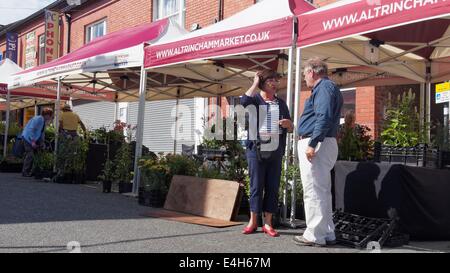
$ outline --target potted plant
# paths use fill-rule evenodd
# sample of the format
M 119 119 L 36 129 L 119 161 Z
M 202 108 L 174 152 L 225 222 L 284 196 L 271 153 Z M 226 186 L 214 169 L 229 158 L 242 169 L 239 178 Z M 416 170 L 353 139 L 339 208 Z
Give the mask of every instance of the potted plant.
M 164 204 L 170 185 L 173 175 L 180 175 L 195 176 L 198 171 L 198 164 L 192 159 L 186 156 L 169 154 L 167 155 L 162 155 L 156 158 L 152 155 L 142 158 L 139 162 L 139 166 L 141 170 L 141 186 L 139 190 L 139 203 L 148 206 L 160 207 Z
M 102 181 L 102 185 L 103 193 L 111 193 L 112 183 L 115 179 L 115 174 L 113 166 L 113 162 L 111 160 L 107 160 L 105 164 L 104 163 L 104 168 L 101 175 L 97 178 Z
M 23 164 L 23 160 L 19 158 L 17 158 L 13 156 L 7 156 L 6 158 L 2 158 L 0 161 L 0 170 L 1 172 L 14 173 L 20 173 L 22 170 Z
M 282 171 L 279 190 L 279 200 L 282 200 L 284 192 L 285 187 L 287 187 L 287 214 L 287 218 L 290 218 L 291 210 L 291 205 L 292 187 L 285 182 L 290 181 L 295 181 L 296 185 L 295 194 L 296 199 L 295 210 L 295 219 L 304 219 L 305 217 L 304 213 L 303 194 L 303 190 L 302 186 L 299 166 L 291 162 L 288 166 L 286 172 L 284 161 L 282 167 Z M 282 206 L 281 201 L 277 213 L 273 217 L 273 224 L 276 228 L 281 222 L 282 212 Z
M 55 182 L 60 183 L 79 184 L 85 182 L 86 159 L 88 147 L 88 144 L 86 140 L 79 137 L 74 138 L 60 138 L 58 149 L 56 165 L 57 169 L 57 174 L 55 178 Z
M 124 142 L 118 151 L 114 161 L 115 169 L 115 178 L 117 179 L 119 187 L 119 193 L 126 193 L 132 191 L 132 182 L 131 184 L 132 174 L 133 162 L 131 156 L 131 149 L 130 144 Z
M 409 92 L 398 97 L 396 102 L 393 103 L 389 95 L 388 108 L 385 115 L 386 117 L 384 123 L 383 131 L 381 133 L 382 144 L 395 147 L 413 147 L 424 141 L 423 137 L 425 134 L 419 129 L 419 117 L 415 105 L 415 96 L 410 89 Z
M 339 153 L 338 158 L 339 160 L 360 161 L 365 161 L 370 159 L 373 155 L 373 146 L 374 144 L 369 134 L 370 128 L 366 126 L 357 124 L 353 126 L 349 126 L 346 124 L 342 124 L 344 125 L 340 128 L 338 140 Z
M 158 159 L 157 160 L 149 159 L 141 159 L 139 163 L 141 170 L 141 186 L 139 190 L 139 204 L 147 206 L 156 207 L 163 207 L 165 200 L 169 187 L 169 170 L 165 162 Z
M 40 151 L 42 152 L 35 153 L 33 161 L 33 172 L 35 179 L 52 178 L 53 174 L 54 156 L 52 152 L 44 151 Z

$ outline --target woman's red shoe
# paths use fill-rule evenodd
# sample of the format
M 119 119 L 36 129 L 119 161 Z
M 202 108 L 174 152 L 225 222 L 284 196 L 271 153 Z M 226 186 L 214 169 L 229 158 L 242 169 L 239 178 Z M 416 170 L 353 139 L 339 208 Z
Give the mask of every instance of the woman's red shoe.
M 243 229 L 242 233 L 245 234 L 249 234 L 253 233 L 257 230 L 257 226 L 253 227 L 249 227 L 247 226 Z
M 279 235 L 276 230 L 271 227 L 270 228 L 266 228 L 265 224 L 262 228 L 262 231 L 272 237 L 278 237 Z

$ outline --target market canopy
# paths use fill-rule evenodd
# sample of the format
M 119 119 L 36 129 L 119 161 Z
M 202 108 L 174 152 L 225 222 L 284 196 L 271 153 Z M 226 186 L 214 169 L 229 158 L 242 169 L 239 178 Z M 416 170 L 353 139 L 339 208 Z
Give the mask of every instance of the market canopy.
M 374 82 L 379 79 L 383 79 L 380 83 L 384 84 L 384 80 L 397 76 L 404 77 L 396 84 L 420 82 L 437 82 L 448 80 L 450 73 L 450 6 L 446 0 L 385 0 L 381 1 L 373 0 L 343 0 L 297 16 L 300 23 L 297 45 L 302 48 L 302 57 L 306 58 L 313 55 L 320 56 L 335 68 L 334 72 L 345 75 L 347 71 L 359 71 L 359 67 L 371 68 L 373 73 L 368 73 L 366 79 Z M 365 80 L 356 79 L 355 83 Z M 346 84 L 353 84 L 351 80 Z
M 181 36 L 169 41 L 160 41 L 150 45 L 145 48 L 144 66 L 151 72 L 177 76 L 184 76 L 194 79 L 208 82 L 210 86 L 216 88 L 210 92 L 199 92 L 193 90 L 187 94 L 190 96 L 226 96 L 241 95 L 244 89 L 251 85 L 253 74 L 248 72 L 266 68 L 271 68 L 283 72 L 287 70 L 288 66 L 281 67 L 288 61 L 288 55 L 283 51 L 293 46 L 296 26 L 294 14 L 298 14 L 315 9 L 310 3 L 302 0 L 267 0 L 257 3 L 242 11 L 217 23 Z
M 178 63 L 185 63 L 189 61 L 197 60 L 212 59 L 226 56 L 283 49 L 289 48 L 293 44 L 294 24 L 294 11 L 300 13 L 315 9 L 308 2 L 295 0 L 267 0 L 258 3 L 222 21 L 199 30 L 187 34 L 183 36 L 168 42 L 158 42 L 145 48 L 145 67 L 149 68 Z
M 152 43 L 181 36 L 187 32 L 177 24 L 168 18 L 145 24 L 111 33 L 94 40 L 82 47 L 56 60 L 40 66 L 17 73 L 12 82 L 12 88 L 34 85 L 45 86 L 45 81 L 54 80 L 61 76 L 62 94 L 77 98 L 94 100 L 117 101 L 134 101 L 138 99 L 140 72 L 144 57 L 144 43 Z M 154 99 L 166 98 L 165 91 L 175 85 L 183 84 L 192 89 L 197 89 L 201 87 L 201 83 L 182 77 L 173 77 L 163 76 L 156 73 L 148 76 L 148 85 L 161 95 Z
M 56 100 L 56 87 L 54 83 L 46 83 L 45 85 L 19 88 L 13 90 L 9 90 L 11 98 L 11 109 L 23 108 L 24 107 L 33 106 L 36 104 L 44 104 L 49 103 L 50 100 Z M 5 101 L 1 103 L 2 105 L 0 110 L 5 111 L 7 110 L 6 103 L 6 98 L 8 91 L 8 84 L 10 84 L 12 75 L 21 71 L 23 71 L 23 69 L 9 59 L 7 58 L 3 60 L 0 66 L 0 95 Z M 62 99 L 67 100 L 70 98 L 66 96 L 63 96 Z

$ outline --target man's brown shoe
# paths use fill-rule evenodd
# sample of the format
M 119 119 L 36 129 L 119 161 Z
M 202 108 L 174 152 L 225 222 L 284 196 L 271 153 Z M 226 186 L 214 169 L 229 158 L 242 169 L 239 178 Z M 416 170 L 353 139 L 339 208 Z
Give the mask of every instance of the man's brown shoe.
M 306 239 L 301 235 L 302 236 L 294 236 L 293 241 L 298 245 L 305 246 L 318 247 L 322 247 L 326 245 L 324 244 L 320 244 L 310 241 Z

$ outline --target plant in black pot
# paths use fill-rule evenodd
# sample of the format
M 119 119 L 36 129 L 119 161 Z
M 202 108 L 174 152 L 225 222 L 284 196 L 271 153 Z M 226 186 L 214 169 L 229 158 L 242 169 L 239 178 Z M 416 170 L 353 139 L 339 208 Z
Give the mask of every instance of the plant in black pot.
M 141 187 L 139 190 L 139 203 L 142 205 L 154 207 L 161 207 L 163 206 L 168 192 L 170 180 L 169 179 L 169 169 L 166 162 L 162 161 L 159 159 L 140 159 L 139 166 L 141 170 Z
M 88 141 L 79 137 L 73 138 L 69 138 L 61 137 L 59 142 L 56 162 L 57 174 L 55 178 L 55 182 L 59 183 L 63 183 L 76 184 L 84 183 L 85 177 L 86 163 L 86 159 L 88 148 Z
M 2 158 L 0 161 L 0 172 L 16 173 L 20 173 L 22 171 L 23 161 L 22 159 L 14 157 L 15 156 L 7 156 L 6 158 Z
M 35 153 L 33 161 L 33 172 L 35 179 L 53 178 L 54 153 L 47 151 L 43 151 Z
M 112 184 L 115 179 L 115 175 L 113 163 L 111 160 L 107 160 L 105 164 L 104 165 L 104 169 L 102 170 L 102 174 L 98 177 L 100 181 L 102 181 L 103 194 L 104 193 L 111 193 Z
M 132 182 L 131 184 L 133 163 L 131 155 L 132 154 L 131 149 L 131 145 L 127 143 L 123 143 L 117 153 L 114 161 L 115 169 L 115 176 L 118 182 L 119 188 L 119 193 L 126 193 L 132 191 Z
M 407 93 L 405 92 L 402 96 L 398 96 L 397 100 L 392 100 L 390 94 L 387 104 L 387 109 L 385 114 L 385 118 L 381 135 L 382 144 L 397 147 L 413 147 L 425 141 L 424 136 L 426 135 L 421 131 L 425 128 L 421 129 L 419 123 L 419 116 L 415 104 L 415 96 L 411 90 Z
M 279 190 L 279 200 L 281 201 L 283 197 L 285 187 L 287 186 L 287 218 L 289 218 L 291 213 L 291 206 L 292 190 L 291 181 L 295 181 L 295 196 L 296 200 L 295 207 L 295 219 L 305 219 L 304 213 L 303 194 L 303 190 L 302 186 L 299 166 L 292 161 L 288 166 L 286 172 L 284 161 L 282 167 L 282 171 Z M 279 225 L 281 219 L 282 213 L 282 206 L 279 206 L 279 210 L 276 216 L 274 216 L 274 222 L 277 221 Z M 286 183 L 288 180 L 289 184 Z

